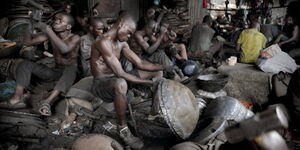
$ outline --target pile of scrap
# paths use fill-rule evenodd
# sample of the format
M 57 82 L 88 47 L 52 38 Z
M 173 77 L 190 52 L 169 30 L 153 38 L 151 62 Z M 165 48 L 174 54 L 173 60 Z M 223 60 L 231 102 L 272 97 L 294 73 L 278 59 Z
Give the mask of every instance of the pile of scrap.
M 188 1 L 186 0 L 173 0 L 173 3 L 175 7 L 171 8 L 168 8 L 168 12 L 164 17 L 162 22 L 168 22 L 171 26 L 174 31 L 179 35 L 182 35 L 182 41 L 187 42 L 187 40 L 189 37 L 191 33 L 192 26 L 190 23 L 190 17 L 188 11 L 187 4 L 188 6 Z

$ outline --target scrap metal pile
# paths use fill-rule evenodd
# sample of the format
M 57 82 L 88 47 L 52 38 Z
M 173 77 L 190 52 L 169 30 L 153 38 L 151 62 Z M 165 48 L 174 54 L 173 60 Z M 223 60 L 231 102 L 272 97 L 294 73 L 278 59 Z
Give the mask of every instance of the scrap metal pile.
M 189 14 L 187 4 L 188 6 L 188 1 L 186 0 L 173 0 L 174 7 L 172 8 L 168 8 L 168 12 L 164 17 L 162 21 L 162 22 L 166 22 L 170 24 L 171 25 L 173 30 L 178 34 L 183 36 L 182 41 L 188 42 L 187 41 L 187 39 L 190 37 L 192 26 L 190 22 L 190 16 Z

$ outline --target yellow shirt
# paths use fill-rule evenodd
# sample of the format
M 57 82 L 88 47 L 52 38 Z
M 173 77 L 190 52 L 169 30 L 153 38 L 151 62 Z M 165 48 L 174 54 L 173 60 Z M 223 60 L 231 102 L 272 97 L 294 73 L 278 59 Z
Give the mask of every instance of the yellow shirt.
M 250 28 L 252 29 L 247 29 L 243 30 L 238 39 L 237 43 L 241 45 L 241 51 L 240 62 L 246 63 L 250 63 L 255 62 L 259 55 L 261 50 L 264 48 L 265 48 L 266 43 L 266 39 L 264 35 L 256 29 Z

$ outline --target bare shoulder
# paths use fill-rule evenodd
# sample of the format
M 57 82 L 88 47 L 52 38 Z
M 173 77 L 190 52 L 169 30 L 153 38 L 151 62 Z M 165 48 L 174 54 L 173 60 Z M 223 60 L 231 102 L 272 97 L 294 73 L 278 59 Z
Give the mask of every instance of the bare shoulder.
M 74 41 L 80 41 L 80 36 L 76 34 L 72 34 L 71 36 L 71 40 Z
M 180 47 L 184 47 L 186 46 L 182 43 L 175 43 L 176 46 Z
M 95 41 L 93 45 L 94 45 L 94 46 L 97 50 L 101 51 L 109 49 L 112 49 L 110 48 L 112 43 L 111 42 L 110 38 L 108 37 L 104 37 L 106 36 L 102 37 Z
M 120 42 L 119 45 L 120 45 L 122 50 L 126 49 L 130 49 L 129 44 L 126 42 Z
M 99 38 L 94 42 L 96 46 L 100 46 L 104 44 L 107 44 L 111 42 L 109 37 L 104 36 L 100 38 Z

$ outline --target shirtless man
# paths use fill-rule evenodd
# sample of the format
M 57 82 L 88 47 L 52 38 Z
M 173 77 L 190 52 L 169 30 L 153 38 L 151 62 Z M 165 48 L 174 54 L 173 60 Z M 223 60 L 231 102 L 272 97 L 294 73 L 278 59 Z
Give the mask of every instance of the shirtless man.
M 165 34 L 167 30 L 168 29 L 164 26 L 161 27 L 160 32 L 156 38 L 155 35 L 155 27 L 157 26 L 155 21 L 151 20 L 145 25 L 145 26 L 143 29 L 135 32 L 134 37 L 139 45 L 143 48 L 143 49 L 148 55 L 152 55 L 157 49 L 162 41 Z
M 44 34 L 39 35 L 34 38 L 28 37 L 24 39 L 24 45 L 29 46 L 38 44 L 47 40 L 51 42 L 53 49 L 53 53 L 55 60 L 56 66 L 53 68 L 49 68 L 45 65 L 37 64 L 33 62 L 25 60 L 19 65 L 16 71 L 17 72 L 16 79 L 17 84 L 15 93 L 9 101 L 1 104 L 0 105 L 6 105 L 10 108 L 16 108 L 25 107 L 24 98 L 24 88 L 30 84 L 31 74 L 36 76 L 44 81 L 58 81 L 55 86 L 49 97 L 45 99 L 40 107 L 39 111 L 42 115 L 51 116 L 51 110 L 50 105 L 61 92 L 66 92 L 72 85 L 75 79 L 77 70 L 77 60 L 79 48 L 80 41 L 80 37 L 71 33 L 71 29 L 74 22 L 73 17 L 66 13 L 59 13 L 55 15 L 55 19 L 52 28 L 45 24 L 41 22 L 38 26 Z
M 110 30 L 106 33 L 97 41 L 96 41 L 92 47 L 91 59 L 90 61 L 92 74 L 94 77 L 94 81 L 92 87 L 92 93 L 96 96 L 102 99 L 107 102 L 114 102 L 115 107 L 118 118 L 117 122 L 118 124 L 118 131 L 120 136 L 127 145 L 134 149 L 139 149 L 143 147 L 143 142 L 138 138 L 133 136 L 128 127 L 127 128 L 126 117 L 127 101 L 126 97 L 127 89 L 127 83 L 126 81 L 139 84 L 151 86 L 153 85 L 153 81 L 149 80 L 138 71 L 138 75 L 133 75 L 128 73 L 124 71 L 119 61 L 120 55 L 123 55 L 139 69 L 152 72 L 159 71 L 164 69 L 161 65 L 157 64 L 153 64 L 148 62 L 143 61 L 131 50 L 126 42 L 135 31 L 136 27 L 135 23 L 131 17 L 126 14 L 122 14 L 117 21 Z
M 177 35 L 174 31 L 170 30 L 165 35 L 163 39 L 163 44 L 161 44 L 160 48 L 162 48 L 166 49 L 167 53 L 171 55 L 171 57 L 172 57 L 179 61 L 182 60 L 186 60 L 188 59 L 187 55 L 187 51 L 185 45 L 181 43 L 176 43 L 174 42 L 177 36 Z M 172 60 L 174 63 L 173 59 Z
M 137 44 L 141 47 L 143 51 L 142 54 L 142 58 L 152 63 L 157 63 L 162 65 L 166 68 L 174 66 L 173 62 L 172 62 L 166 54 L 164 48 L 160 48 L 160 46 L 167 31 L 168 25 L 169 24 L 163 24 L 160 28 L 160 29 L 159 33 L 155 35 L 155 32 L 156 22 L 152 20 L 150 20 L 142 30 L 135 32 L 134 37 Z M 172 70 L 178 72 L 178 68 L 173 68 L 176 70 Z M 170 73 L 176 73 L 174 72 L 167 72 Z
M 89 32 L 85 35 L 81 37 L 80 50 L 81 63 L 82 67 L 82 73 L 83 77 L 86 77 L 91 75 L 90 66 L 90 62 L 89 62 L 91 55 L 91 47 L 94 41 L 101 36 L 102 36 L 105 27 L 104 22 L 101 18 L 97 17 L 95 17 L 89 19 Z

